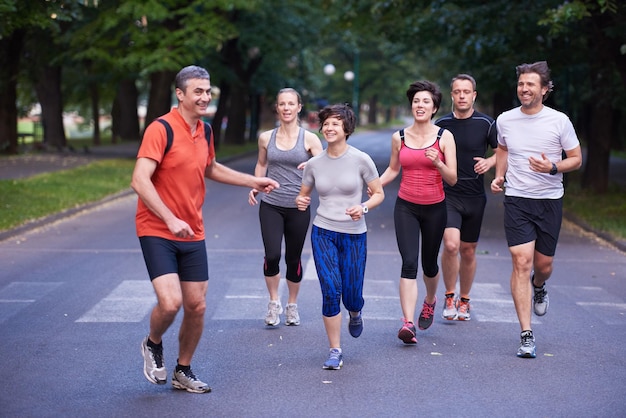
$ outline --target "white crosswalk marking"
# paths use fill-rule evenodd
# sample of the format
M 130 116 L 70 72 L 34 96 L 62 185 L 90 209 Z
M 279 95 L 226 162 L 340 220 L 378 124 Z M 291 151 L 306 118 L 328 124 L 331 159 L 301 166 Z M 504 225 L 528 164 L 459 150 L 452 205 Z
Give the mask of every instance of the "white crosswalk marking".
M 127 280 L 119 284 L 112 292 L 99 302 L 90 310 L 78 319 L 76 322 L 104 322 L 108 323 L 117 322 L 140 322 L 144 319 L 156 302 L 156 298 L 151 283 L 147 280 Z
M 43 297 L 64 283 L 60 282 L 12 282 L 2 289 L 0 289 L 0 322 L 2 322 Z
M 601 287 L 587 286 L 574 286 L 556 285 L 553 289 L 576 300 L 576 305 L 586 310 L 592 316 L 608 325 L 622 325 L 626 324 L 626 303 L 621 299 L 610 293 Z
M 472 288 L 471 307 L 471 319 L 482 322 L 511 323 L 517 323 L 518 319 L 516 314 L 509 288 L 505 287 L 498 283 L 474 283 Z M 533 323 L 540 323 L 539 319 L 533 318 Z

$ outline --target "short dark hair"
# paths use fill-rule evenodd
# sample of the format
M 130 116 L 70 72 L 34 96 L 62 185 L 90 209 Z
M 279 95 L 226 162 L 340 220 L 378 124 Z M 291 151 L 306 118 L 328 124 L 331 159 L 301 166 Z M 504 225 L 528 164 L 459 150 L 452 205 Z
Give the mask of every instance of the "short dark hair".
M 432 116 L 436 114 L 440 107 L 442 100 L 442 94 L 437 84 L 426 80 L 422 80 L 411 83 L 406 93 L 410 106 L 413 101 L 415 94 L 422 91 L 426 91 L 430 93 L 432 98 L 435 109 Z
M 529 64 L 521 64 L 516 67 L 516 74 L 518 81 L 521 74 L 531 73 L 535 73 L 539 75 L 542 87 L 547 87 L 548 89 L 546 93 L 543 98 L 543 101 L 545 101 L 554 88 L 554 84 L 550 78 L 550 70 L 548 66 L 547 61 L 540 61 Z
M 326 106 L 321 110 L 319 111 L 318 116 L 320 123 L 319 133 L 322 133 L 322 126 L 326 119 L 330 117 L 335 117 L 343 121 L 343 128 L 346 135 L 346 141 L 354 131 L 356 126 L 356 118 L 354 112 L 349 104 L 334 104 Z
M 450 85 L 451 89 L 455 81 L 460 80 L 466 80 L 471 82 L 473 87 L 474 92 L 476 89 L 476 82 L 474 78 L 470 75 L 461 73 L 463 74 L 458 74 L 453 78 L 452 79 Z
M 203 79 L 210 80 L 210 76 L 207 70 L 201 67 L 195 65 L 191 65 L 181 69 L 178 73 L 175 78 L 175 88 L 185 91 L 189 80 L 194 79 Z

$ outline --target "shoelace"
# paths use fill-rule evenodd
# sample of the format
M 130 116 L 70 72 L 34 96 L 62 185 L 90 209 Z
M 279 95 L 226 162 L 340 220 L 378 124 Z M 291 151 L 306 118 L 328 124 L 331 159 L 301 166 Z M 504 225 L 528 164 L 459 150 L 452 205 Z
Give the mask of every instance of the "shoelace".
M 533 336 L 531 335 L 523 335 L 521 338 L 521 345 L 525 347 L 531 347 L 533 342 Z
M 544 298 L 547 292 L 546 292 L 544 288 L 541 288 L 541 290 L 535 291 L 534 297 L 534 301 L 537 303 L 542 303 L 544 302 Z
M 153 360 L 157 368 L 162 368 L 163 366 L 163 354 L 161 350 L 156 350 L 150 347 L 151 348 L 149 348 L 152 354 Z
M 458 311 L 461 313 L 466 313 L 469 309 L 469 303 L 467 302 L 462 302 L 462 300 L 459 304 Z
M 190 380 L 194 381 L 198 381 L 198 380 L 195 375 L 191 369 L 187 370 L 178 370 L 181 372 Z
M 453 309 L 454 307 L 454 301 L 453 297 L 446 297 L 446 309 Z
M 422 312 L 422 316 L 427 319 L 431 317 L 434 313 L 434 305 L 431 305 L 425 302 L 423 306 Z

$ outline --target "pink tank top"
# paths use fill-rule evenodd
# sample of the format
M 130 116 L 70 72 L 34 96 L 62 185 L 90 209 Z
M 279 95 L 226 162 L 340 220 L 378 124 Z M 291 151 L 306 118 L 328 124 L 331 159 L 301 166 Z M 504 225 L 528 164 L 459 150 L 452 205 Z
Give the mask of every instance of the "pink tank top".
M 398 196 L 404 200 L 417 204 L 424 205 L 428 205 L 438 203 L 445 199 L 442 176 L 439 171 L 425 155 L 426 148 L 418 149 L 411 148 L 405 145 L 404 136 L 404 129 L 399 131 L 402 143 L 399 153 L 399 159 L 402 169 L 402 176 Z M 438 150 L 440 160 L 445 162 L 445 157 L 441 151 L 439 142 L 444 129 L 440 128 L 435 142 L 431 147 Z

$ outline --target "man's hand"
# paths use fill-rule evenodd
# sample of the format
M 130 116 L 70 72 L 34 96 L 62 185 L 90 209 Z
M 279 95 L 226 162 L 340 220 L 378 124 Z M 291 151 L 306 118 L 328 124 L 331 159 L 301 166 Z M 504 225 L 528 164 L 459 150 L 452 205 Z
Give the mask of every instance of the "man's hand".
M 492 193 L 496 194 L 502 192 L 505 180 L 506 179 L 502 176 L 494 178 L 495 179 L 491 181 L 490 188 L 492 192 Z
M 182 220 L 178 218 L 174 218 L 167 223 L 168 228 L 170 232 L 178 238 L 186 239 L 193 238 L 195 234 L 191 228 L 187 223 Z

